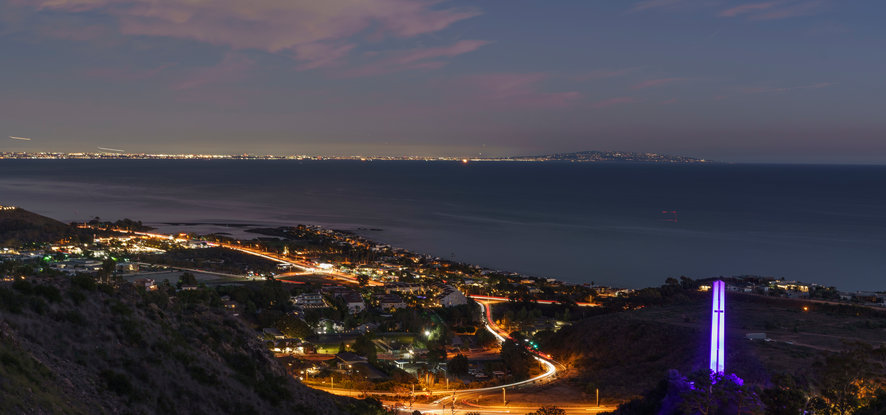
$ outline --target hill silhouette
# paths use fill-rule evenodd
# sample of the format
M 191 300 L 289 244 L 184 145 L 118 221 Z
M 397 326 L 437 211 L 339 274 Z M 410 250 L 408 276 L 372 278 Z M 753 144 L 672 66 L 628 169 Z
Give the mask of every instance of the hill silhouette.
M 89 232 L 47 217 L 19 208 L 9 210 L 0 208 L 0 246 L 12 246 L 35 241 L 54 241 L 67 238 L 74 239 L 85 239 L 90 237 L 91 233 Z

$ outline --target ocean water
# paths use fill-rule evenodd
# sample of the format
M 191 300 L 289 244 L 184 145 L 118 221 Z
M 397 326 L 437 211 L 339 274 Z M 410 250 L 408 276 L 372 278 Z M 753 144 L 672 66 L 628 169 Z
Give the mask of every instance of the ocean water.
M 222 224 L 202 228 L 242 234 L 242 229 L 224 224 L 286 225 L 313 224 L 354 231 L 381 242 L 416 251 L 500 269 L 576 282 L 592 282 L 627 287 L 658 285 L 671 276 L 765 275 L 832 285 L 848 290 L 886 290 L 886 166 L 694 165 L 535 163 L 368 162 L 328 161 L 0 160 L 0 204 L 12 204 L 65 221 L 82 220 L 96 216 L 113 220 L 126 217 L 154 224 L 167 231 L 195 229 L 163 224 L 172 221 Z

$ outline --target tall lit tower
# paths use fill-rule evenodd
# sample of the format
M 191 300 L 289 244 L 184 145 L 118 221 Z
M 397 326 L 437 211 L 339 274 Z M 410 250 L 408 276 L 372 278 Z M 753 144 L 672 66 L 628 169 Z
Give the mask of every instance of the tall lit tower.
M 712 306 L 710 364 L 710 370 L 715 373 L 720 374 L 724 374 L 725 363 L 724 352 L 725 348 L 724 337 L 725 326 L 724 322 L 725 318 L 725 285 L 724 281 L 718 280 L 713 283 L 712 289 L 713 295 Z

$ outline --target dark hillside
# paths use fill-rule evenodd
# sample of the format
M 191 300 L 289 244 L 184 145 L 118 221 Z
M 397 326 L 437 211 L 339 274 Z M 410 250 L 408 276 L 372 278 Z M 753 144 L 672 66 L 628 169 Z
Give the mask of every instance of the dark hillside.
M 706 335 L 700 329 L 640 320 L 628 312 L 591 317 L 561 330 L 543 347 L 560 361 L 567 362 L 578 371 L 578 381 L 599 387 L 606 397 L 628 398 L 636 396 L 655 386 L 672 367 L 690 371 L 702 368 L 705 362 L 701 357 L 704 353 L 702 346 L 706 346 Z
M 214 305 L 219 301 L 213 291 L 147 292 L 124 283 L 118 288 L 97 285 L 87 276 L 72 279 L 21 280 L 11 283 L 0 283 L 0 401 L 3 413 L 210 414 L 306 414 L 375 413 L 376 409 L 356 400 L 341 398 L 307 388 L 288 375 L 262 346 L 252 330 Z
M 12 246 L 35 241 L 54 241 L 66 238 L 89 238 L 90 233 L 55 220 L 20 208 L 9 210 L 0 210 L 0 246 Z
M 669 369 L 675 369 L 685 374 L 707 369 L 709 362 L 710 324 L 709 295 L 689 293 L 679 301 L 659 306 L 647 306 L 637 310 L 616 312 L 587 318 L 559 331 L 542 346 L 559 360 L 569 362 L 576 368 L 577 382 L 598 386 L 608 397 L 627 398 L 642 394 L 666 377 Z M 753 384 L 765 387 L 775 375 L 790 374 L 804 381 L 814 381 L 819 364 L 829 355 L 845 350 L 850 344 L 859 343 L 877 347 L 886 341 L 886 310 L 881 311 L 857 307 L 832 305 L 758 296 L 734 294 L 728 297 L 726 318 L 726 370 Z M 744 336 L 748 333 L 765 333 L 772 341 L 750 341 Z

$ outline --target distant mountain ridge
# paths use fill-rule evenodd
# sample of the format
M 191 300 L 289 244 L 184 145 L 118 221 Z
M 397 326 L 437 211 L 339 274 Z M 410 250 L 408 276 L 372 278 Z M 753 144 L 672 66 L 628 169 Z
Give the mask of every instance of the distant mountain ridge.
M 668 155 L 653 153 L 624 152 L 614 151 L 597 151 L 586 151 L 530 156 L 519 156 L 502 158 L 506 160 L 535 161 L 562 161 L 585 162 L 609 162 L 614 161 L 637 162 L 668 163 L 709 163 L 710 160 L 686 156 Z

